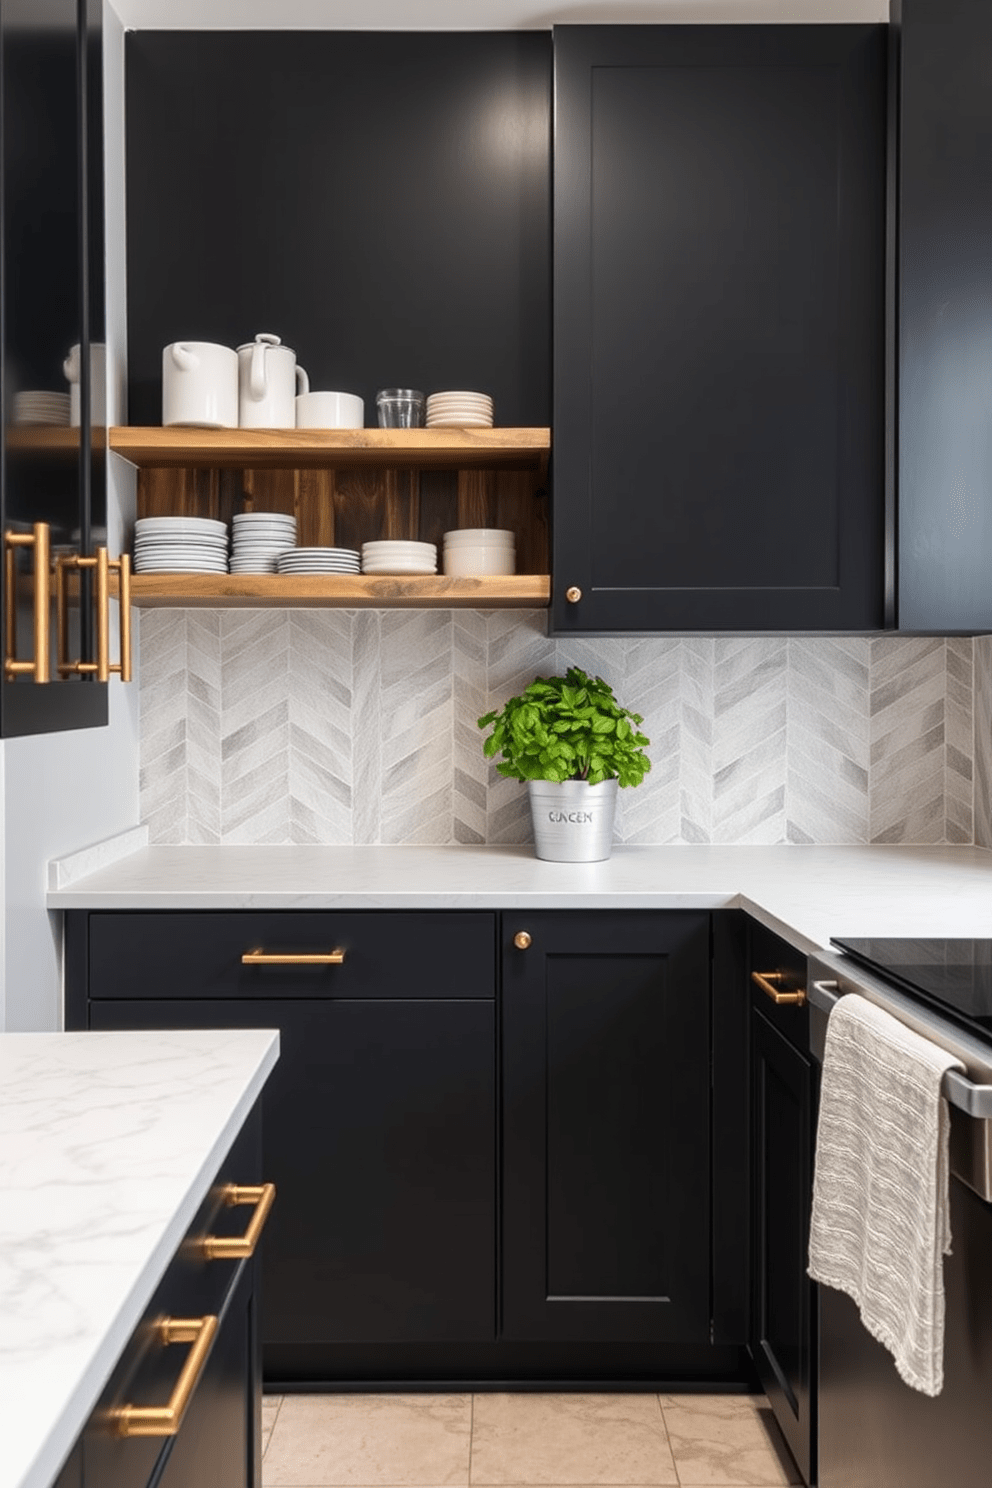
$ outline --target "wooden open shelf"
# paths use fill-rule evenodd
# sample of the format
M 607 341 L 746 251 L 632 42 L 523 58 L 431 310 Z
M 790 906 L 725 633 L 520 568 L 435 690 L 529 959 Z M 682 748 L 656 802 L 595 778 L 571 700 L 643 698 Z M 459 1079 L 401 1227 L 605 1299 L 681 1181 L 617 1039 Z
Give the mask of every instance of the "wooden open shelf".
M 518 575 L 502 577 L 457 578 L 444 576 L 296 575 L 145 574 L 132 576 L 132 603 L 139 608 L 299 607 L 382 608 L 480 608 L 545 607 L 550 601 L 550 578 L 546 575 Z
M 544 607 L 550 602 L 549 547 L 545 486 L 550 438 L 548 429 L 278 430 L 273 431 L 115 428 L 110 431 L 110 448 L 137 464 L 137 516 L 207 516 L 229 523 L 237 511 L 250 510 L 293 514 L 300 546 L 338 546 L 356 549 L 372 539 L 413 539 L 440 545 L 445 530 L 477 526 L 514 531 L 518 574 L 505 578 L 456 579 L 442 576 L 139 575 L 133 581 L 133 602 L 140 607 L 305 607 Z
M 109 429 L 110 449 L 143 469 L 159 468 L 266 469 L 344 468 L 371 465 L 398 468 L 465 469 L 532 469 L 545 473 L 550 446 L 549 428 L 482 428 L 317 430 L 305 429 L 260 430 L 240 429 L 224 430 L 127 426 Z

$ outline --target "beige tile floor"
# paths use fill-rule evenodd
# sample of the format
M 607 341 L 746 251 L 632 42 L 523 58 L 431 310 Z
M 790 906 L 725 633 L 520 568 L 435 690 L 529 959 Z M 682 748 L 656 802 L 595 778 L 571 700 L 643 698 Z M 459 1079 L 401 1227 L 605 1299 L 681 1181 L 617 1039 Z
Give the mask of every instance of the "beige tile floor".
M 263 1405 L 263 1488 L 597 1488 L 604 1484 L 626 1488 L 779 1488 L 799 1481 L 763 1397 L 719 1394 L 462 1394 L 306 1395 L 266 1396 Z

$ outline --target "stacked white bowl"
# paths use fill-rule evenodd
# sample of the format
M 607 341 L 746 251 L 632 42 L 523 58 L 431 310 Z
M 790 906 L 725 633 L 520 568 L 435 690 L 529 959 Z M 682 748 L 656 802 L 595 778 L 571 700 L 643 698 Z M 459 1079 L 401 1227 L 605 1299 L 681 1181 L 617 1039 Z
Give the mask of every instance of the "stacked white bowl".
M 27 390 L 15 393 L 13 401 L 13 423 L 19 425 L 46 425 L 69 426 L 71 401 L 69 392 L 37 390 Z
M 232 573 L 255 574 L 278 572 L 278 556 L 296 547 L 296 517 L 282 513 L 250 512 L 233 516 L 233 543 L 230 569 Z
M 362 571 L 367 574 L 418 575 L 437 573 L 437 548 L 435 544 L 398 540 L 382 540 L 364 543 L 362 547 Z
M 515 571 L 515 534 L 512 530 L 489 529 L 460 529 L 443 533 L 443 572 L 450 576 L 474 576 L 512 575 Z
M 332 547 L 299 547 L 281 554 L 278 561 L 279 574 L 358 574 L 360 570 L 360 554 L 355 550 Z
M 136 573 L 196 572 L 223 573 L 228 572 L 228 536 L 226 523 L 207 518 L 162 516 L 139 519 L 135 524 L 134 565 Z
M 432 394 L 428 397 L 426 405 L 426 427 L 492 427 L 494 419 L 494 407 L 492 397 L 486 394 L 468 391 L 452 391 Z

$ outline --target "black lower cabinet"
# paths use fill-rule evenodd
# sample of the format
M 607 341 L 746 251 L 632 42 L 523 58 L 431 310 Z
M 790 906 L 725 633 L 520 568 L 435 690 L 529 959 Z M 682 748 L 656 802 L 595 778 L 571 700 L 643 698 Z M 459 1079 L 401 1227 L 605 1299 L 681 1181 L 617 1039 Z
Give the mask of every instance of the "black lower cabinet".
M 508 1338 L 611 1339 L 694 1342 L 710 1337 L 710 1082 L 709 915 L 698 913 L 559 913 L 503 916 L 503 1275 L 502 1326 Z
M 278 1027 L 282 1053 L 264 1096 L 264 1169 L 280 1195 L 271 1217 L 263 1273 L 263 1349 L 266 1377 L 285 1380 L 321 1377 L 329 1368 L 321 1348 L 347 1343 L 494 1339 L 495 1333 L 495 1034 L 493 1001 L 341 1001 L 327 1000 L 157 1000 L 93 1002 L 92 1028 Z
M 812 1076 L 810 1060 L 758 1011 L 753 1011 L 751 1024 L 753 1236 L 752 1249 L 752 1354 L 759 1377 L 787 1443 L 807 1484 L 813 1481 L 814 1460 L 812 1427 L 814 1287 L 807 1274 L 807 1262 L 813 1138 Z

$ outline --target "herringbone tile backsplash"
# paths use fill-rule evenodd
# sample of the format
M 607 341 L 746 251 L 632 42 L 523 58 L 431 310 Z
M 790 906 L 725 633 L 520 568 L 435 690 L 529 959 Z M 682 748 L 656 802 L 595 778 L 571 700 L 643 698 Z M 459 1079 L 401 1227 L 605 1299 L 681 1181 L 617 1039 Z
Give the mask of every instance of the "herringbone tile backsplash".
M 530 839 L 526 790 L 485 761 L 476 718 L 520 690 L 534 677 L 578 665 L 609 680 L 622 704 L 643 712 L 653 768 L 642 788 L 620 792 L 617 839 L 628 843 L 991 843 L 992 642 L 957 638 L 649 638 L 548 640 L 544 612 L 275 610 L 143 611 L 140 624 L 142 814 L 158 843 L 517 843 Z M 976 723 L 984 748 L 975 759 Z

